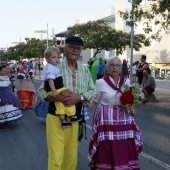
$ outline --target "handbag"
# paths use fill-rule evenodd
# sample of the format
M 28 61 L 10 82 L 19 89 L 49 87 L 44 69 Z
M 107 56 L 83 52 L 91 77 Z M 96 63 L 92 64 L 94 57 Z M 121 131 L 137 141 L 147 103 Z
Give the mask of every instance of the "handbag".
M 35 112 L 36 116 L 42 118 L 46 118 L 48 111 L 49 103 L 47 102 L 40 102 L 35 108 Z

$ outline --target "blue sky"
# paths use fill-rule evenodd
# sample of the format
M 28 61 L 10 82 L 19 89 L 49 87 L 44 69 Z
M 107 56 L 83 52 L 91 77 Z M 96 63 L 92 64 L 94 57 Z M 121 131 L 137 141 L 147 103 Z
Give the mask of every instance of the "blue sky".
M 0 25 L 0 48 L 10 47 L 12 42 L 15 42 L 24 41 L 25 37 L 33 38 L 32 37 L 40 38 L 42 34 L 34 33 L 34 30 L 46 30 L 47 24 L 48 23 L 49 36 L 52 35 L 52 28 L 54 28 L 55 33 L 57 33 L 66 30 L 68 26 L 74 25 L 76 18 L 80 18 L 101 10 L 107 7 L 111 6 L 115 6 L 115 2 L 122 0 L 64 0 L 58 1 L 60 0 L 3 0 L 1 1 L 0 20 L 1 24 Z M 124 2 L 129 0 L 123 0 Z M 45 34 L 42 36 L 45 38 Z

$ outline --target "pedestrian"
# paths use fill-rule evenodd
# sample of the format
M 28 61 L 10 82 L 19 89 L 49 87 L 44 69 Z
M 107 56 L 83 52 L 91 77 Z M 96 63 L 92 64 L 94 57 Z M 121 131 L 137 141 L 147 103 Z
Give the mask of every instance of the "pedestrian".
M 139 65 L 139 61 L 137 61 L 135 62 L 136 70 L 136 82 L 138 83 L 139 82 L 138 79 L 138 71 L 137 70 Z
M 42 72 L 41 77 L 44 81 L 45 79 L 45 88 L 49 95 L 52 95 L 54 98 L 58 96 L 59 94 L 63 93 L 67 96 L 66 97 L 70 95 L 70 94 L 66 88 L 64 87 L 63 80 L 61 72 L 61 69 L 58 67 L 56 66 L 59 64 L 60 60 L 60 50 L 56 47 L 47 47 L 49 48 L 45 50 L 44 56 L 47 62 L 46 66 L 45 67 Z M 62 128 L 66 128 L 71 127 L 72 123 L 78 122 L 82 120 L 81 116 L 76 116 L 75 114 L 76 112 L 75 105 L 68 107 L 63 104 L 65 103 L 59 102 L 55 102 L 56 111 L 56 115 L 58 115 L 60 119 Z M 67 121 L 67 117 L 69 117 L 70 118 L 70 122 Z
M 47 143 L 48 153 L 48 170 L 76 170 L 77 163 L 78 149 L 79 126 L 79 122 L 73 123 L 71 128 L 61 128 L 60 118 L 55 113 L 56 109 L 53 103 L 57 101 L 63 102 L 67 106 L 76 105 L 76 115 L 80 115 L 82 108 L 82 103 L 89 102 L 93 100 L 94 90 L 94 84 L 89 71 L 87 67 L 78 63 L 77 61 L 80 56 L 82 50 L 83 44 L 82 39 L 76 36 L 71 36 L 66 38 L 66 44 L 64 48 L 66 59 L 58 65 L 62 71 L 63 81 L 66 88 L 70 90 L 70 97 L 63 97 L 59 95 L 55 98 L 52 96 L 47 96 L 46 101 L 50 102 L 47 116 L 46 121 Z
M 43 61 L 40 66 L 40 70 L 42 71 L 44 67 Z
M 107 61 L 105 59 L 104 64 L 105 66 L 103 70 L 103 76 L 108 73 L 107 68 Z
M 121 67 L 120 74 L 126 76 L 124 77 L 128 77 L 128 73 L 129 75 L 128 70 L 128 66 L 126 60 L 124 58 L 123 63 Z
M 148 102 L 148 95 L 153 92 L 155 91 L 156 84 L 154 79 L 153 76 L 150 75 L 148 71 L 149 70 L 144 70 L 143 73 L 144 76 L 142 82 L 142 90 L 144 94 L 144 99 L 141 101 L 144 103 Z
M 126 61 L 127 63 L 128 74 L 128 78 L 129 78 L 130 72 L 130 63 L 127 61 L 129 60 Z
M 135 63 L 133 63 L 132 70 L 132 82 L 135 83 L 137 82 L 136 77 L 136 72 L 137 68 Z
M 15 79 L 14 72 L 12 68 L 7 64 L 6 65 L 6 73 L 9 78 L 10 82 L 12 83 L 9 85 L 10 87 L 13 91 L 14 93 L 15 87 L 13 81 L 14 83 Z
M 22 61 L 19 61 L 17 64 L 17 74 L 19 71 L 22 67 Z
M 3 129 L 5 124 L 9 123 L 7 122 L 15 121 L 20 118 L 21 118 L 22 114 L 22 107 L 21 105 L 14 94 L 12 90 L 10 85 L 11 83 L 7 74 L 6 67 L 7 66 L 0 66 L 0 129 Z
M 33 64 L 31 59 L 29 63 L 29 68 L 32 69 L 33 69 Z
M 97 79 L 98 79 L 102 78 L 104 69 L 105 69 L 105 64 L 103 62 L 102 58 L 99 58 L 99 62 L 97 70 Z
M 104 169 L 111 169 L 109 170 L 118 169 L 122 169 L 126 170 L 131 169 L 139 170 L 139 162 L 138 158 L 140 153 L 142 149 L 142 138 L 141 133 L 138 127 L 135 122 L 134 118 L 128 113 L 127 106 L 121 105 L 120 98 L 122 94 L 123 85 L 125 84 L 130 85 L 130 80 L 125 77 L 120 75 L 121 61 L 119 57 L 113 57 L 108 62 L 108 74 L 101 79 L 96 82 L 96 96 L 93 103 L 88 105 L 89 110 L 97 103 L 93 118 L 92 127 L 92 134 L 89 146 L 88 157 L 88 162 L 91 170 Z
M 147 69 L 149 69 L 148 63 L 146 61 L 146 55 L 142 55 L 141 58 L 141 62 L 138 67 L 137 70 L 138 82 L 141 86 L 142 83 L 143 77 L 143 71 Z
M 34 86 L 32 82 L 33 70 L 28 67 L 28 63 L 27 61 L 23 61 L 22 64 L 22 68 L 19 70 L 17 78 L 21 80 L 20 81 L 17 89 L 17 95 L 20 102 L 23 108 L 24 109 L 28 108 L 30 106 L 34 106 L 36 102 L 36 94 Z

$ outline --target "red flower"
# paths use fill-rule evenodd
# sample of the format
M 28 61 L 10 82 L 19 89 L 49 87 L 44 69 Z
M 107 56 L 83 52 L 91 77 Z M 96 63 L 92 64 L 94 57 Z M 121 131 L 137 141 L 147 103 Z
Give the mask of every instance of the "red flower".
M 122 104 L 122 105 L 131 104 L 133 104 L 133 98 L 134 98 L 132 94 L 132 89 L 131 89 L 127 91 L 126 90 L 123 94 L 122 92 L 122 97 L 121 95 L 120 100 Z

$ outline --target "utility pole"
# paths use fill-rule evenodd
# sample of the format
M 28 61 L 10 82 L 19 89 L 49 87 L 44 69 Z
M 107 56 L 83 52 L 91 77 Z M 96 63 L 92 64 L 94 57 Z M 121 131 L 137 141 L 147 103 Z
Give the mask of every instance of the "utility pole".
M 132 10 L 131 19 L 132 23 L 131 28 L 131 49 L 130 64 L 130 83 L 132 83 L 132 75 L 133 61 L 133 54 L 134 40 L 134 0 L 131 0 L 132 6 Z

